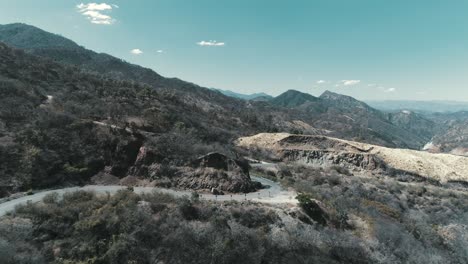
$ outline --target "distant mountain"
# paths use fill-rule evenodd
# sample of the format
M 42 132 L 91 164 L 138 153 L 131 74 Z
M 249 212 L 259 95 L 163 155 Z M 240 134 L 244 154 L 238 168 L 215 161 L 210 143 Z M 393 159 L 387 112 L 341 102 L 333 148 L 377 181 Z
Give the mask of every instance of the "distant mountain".
M 316 102 L 320 99 L 309 94 L 294 90 L 289 90 L 270 100 L 271 103 L 277 106 L 288 107 L 297 107 L 302 105 L 308 102 Z
M 431 143 L 432 147 L 428 149 L 434 152 L 450 153 L 458 155 L 468 156 L 468 119 L 460 120 L 455 122 L 451 122 L 447 123 L 448 127 L 441 133 L 438 133 L 433 139 Z
M 461 112 L 449 113 L 436 113 L 426 114 L 426 117 L 438 125 L 439 129 L 430 142 L 425 147 L 426 150 L 437 153 L 450 153 L 458 155 L 468 156 L 468 111 L 459 111 Z
M 416 135 L 429 141 L 432 137 L 438 133 L 443 130 L 442 126 L 438 123 L 433 120 L 415 112 L 406 110 L 401 111 L 392 113 L 389 114 L 389 118 L 392 123 L 397 126 L 405 129 Z
M 245 100 L 268 100 L 274 97 L 272 97 L 272 96 L 262 92 L 261 93 L 245 94 L 237 93 L 229 90 L 225 90 L 219 89 L 214 88 L 214 90 L 218 91 L 227 96 Z
M 295 109 L 300 111 L 312 119 L 311 125 L 316 128 L 330 131 L 329 135 L 341 138 L 346 138 L 358 141 L 364 141 L 386 146 L 419 149 L 431 139 L 432 135 L 428 131 L 434 126 L 430 124 L 423 126 L 424 122 L 416 123 L 417 117 L 406 122 L 390 115 L 373 108 L 363 102 L 352 97 L 328 91 L 325 91 L 320 97 L 316 97 L 309 94 L 293 90 L 290 90 L 269 101 L 275 105 Z M 411 126 L 414 120 L 416 129 Z
M 416 101 L 392 100 L 390 101 L 366 101 L 369 105 L 377 109 L 385 111 L 397 111 L 406 110 L 422 112 L 449 112 L 468 111 L 468 102 L 450 101 Z
M 354 98 L 353 97 L 340 94 L 326 90 L 319 98 L 324 101 L 330 106 L 332 106 L 337 107 L 342 109 L 349 108 L 359 108 L 368 110 L 376 112 L 375 111 L 375 109 L 374 109 L 365 103 Z

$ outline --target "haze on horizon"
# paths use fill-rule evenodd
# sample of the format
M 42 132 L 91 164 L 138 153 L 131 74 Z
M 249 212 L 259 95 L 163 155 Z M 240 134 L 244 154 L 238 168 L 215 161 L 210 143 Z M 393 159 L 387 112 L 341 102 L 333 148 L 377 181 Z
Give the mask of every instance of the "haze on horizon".
M 151 68 L 162 75 L 176 77 L 204 86 L 230 90 L 245 94 L 262 92 L 277 95 L 289 89 L 294 89 L 316 95 L 328 90 L 353 96 L 362 100 L 445 100 L 468 101 L 468 74 L 468 32 L 467 1 L 455 0 L 448 4 L 440 1 L 382 1 L 364 0 L 342 1 L 319 0 L 311 1 L 249 1 L 245 0 L 227 1 L 202 0 L 189 2 L 180 0 L 136 1 L 121 0 L 98 2 L 51 0 L 47 1 L 25 0 L 1 0 L 0 5 L 0 24 L 20 22 L 30 24 L 51 32 L 60 34 L 90 49 L 111 54 L 136 64 Z

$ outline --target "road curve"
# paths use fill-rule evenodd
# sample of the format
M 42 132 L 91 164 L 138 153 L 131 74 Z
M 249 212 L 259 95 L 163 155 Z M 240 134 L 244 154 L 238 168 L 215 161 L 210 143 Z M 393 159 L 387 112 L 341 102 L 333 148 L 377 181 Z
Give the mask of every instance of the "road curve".
M 247 200 L 264 203 L 277 204 L 281 204 L 285 203 L 296 204 L 295 196 L 296 196 L 295 192 L 283 189 L 279 184 L 270 180 L 264 178 L 252 176 L 252 180 L 260 182 L 265 188 L 255 192 L 244 194 L 220 195 L 204 194 L 200 194 L 200 198 L 204 200 L 221 201 L 243 201 Z M 5 202 L 0 204 L 0 217 L 14 210 L 16 206 L 24 204 L 28 202 L 40 202 L 47 194 L 55 193 L 62 195 L 66 193 L 78 191 L 80 190 L 91 191 L 102 194 L 107 193 L 113 194 L 120 190 L 128 188 L 125 186 L 111 186 L 89 185 L 82 187 L 73 187 L 39 192 L 32 195 L 22 197 Z M 153 191 L 170 194 L 177 197 L 190 196 L 193 191 L 187 190 L 177 190 L 154 187 L 134 187 L 134 192 L 139 193 L 148 193 Z

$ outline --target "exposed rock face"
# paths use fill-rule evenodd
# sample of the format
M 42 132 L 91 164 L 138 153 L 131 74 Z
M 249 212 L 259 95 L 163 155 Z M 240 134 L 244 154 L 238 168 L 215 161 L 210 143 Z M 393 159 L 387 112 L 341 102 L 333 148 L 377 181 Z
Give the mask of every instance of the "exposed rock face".
M 219 153 L 210 153 L 199 158 L 192 163 L 195 169 L 187 167 L 180 171 L 181 177 L 179 177 L 178 182 L 179 186 L 194 189 L 210 189 L 214 188 L 222 191 L 235 192 L 248 192 L 256 190 L 256 184 L 252 182 L 249 175 L 248 165 L 246 162 L 231 159 L 224 155 Z
M 249 175 L 248 163 L 240 160 L 236 160 L 230 159 L 226 156 L 219 153 L 213 152 L 198 158 L 198 159 L 193 162 L 194 167 L 200 167 L 213 168 L 218 170 L 231 171 L 235 171 Z
M 131 185 L 135 185 L 135 179 L 149 179 L 153 180 L 153 184 L 162 187 L 174 187 L 201 190 L 201 189 L 209 191 L 215 189 L 220 192 L 250 192 L 255 190 L 259 187 L 257 183 L 251 181 L 249 174 L 249 167 L 246 161 L 231 159 L 224 155 L 219 153 L 210 153 L 199 158 L 193 161 L 191 166 L 177 167 L 161 163 L 164 159 L 143 145 L 139 150 L 136 156 L 134 164 L 129 170 L 127 176 L 119 182 L 125 185 L 129 182 L 128 179 L 134 179 Z
M 349 169 L 375 170 L 386 170 L 386 164 L 380 159 L 374 155 L 365 153 L 363 154 L 359 153 L 343 152 L 338 153 L 329 151 L 317 150 L 285 150 L 281 152 L 281 159 L 287 161 L 299 162 L 312 165 L 323 166 L 337 165 L 345 167 Z
M 115 175 L 119 177 L 125 176 L 125 175 L 133 164 L 135 163 L 137 155 L 143 143 L 141 139 L 133 137 L 126 142 L 122 142 L 118 144 L 116 149 L 112 157 L 113 161 L 111 174 Z
M 244 148 L 268 150 L 279 159 L 314 165 L 339 165 L 348 168 L 353 171 L 372 172 L 394 176 L 402 175 L 442 182 L 468 182 L 468 158 L 447 154 L 436 154 L 406 149 L 395 149 L 323 136 L 292 135 L 285 133 L 264 133 L 253 136 L 241 138 L 237 141 L 237 145 Z

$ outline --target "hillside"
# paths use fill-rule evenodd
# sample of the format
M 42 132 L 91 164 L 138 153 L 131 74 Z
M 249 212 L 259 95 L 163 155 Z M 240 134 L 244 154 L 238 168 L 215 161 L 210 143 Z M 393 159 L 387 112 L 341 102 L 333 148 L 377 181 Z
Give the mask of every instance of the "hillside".
M 53 34 L 32 26 L 25 24 L 19 23 L 15 23 L 17 24 L 0 25 L 0 41 L 16 47 L 22 49 L 38 50 L 41 49 L 50 49 L 54 48 L 61 49 L 78 50 L 82 48 L 79 45 L 72 41 L 59 35 Z
M 13 46 L 25 49 L 28 53 L 51 59 L 104 75 L 108 78 L 125 81 L 133 81 L 146 84 L 171 96 L 186 105 L 196 106 L 204 111 L 217 111 L 217 120 L 232 120 L 240 118 L 243 123 L 248 122 L 250 127 L 260 132 L 270 131 L 312 133 L 331 133 L 332 136 L 393 147 L 405 147 L 419 149 L 428 142 L 428 138 L 422 138 L 393 125 L 380 114 L 374 111 L 363 111 L 363 108 L 355 107 L 344 108 L 341 104 L 344 97 L 336 98 L 325 98 L 318 98 L 311 95 L 291 90 L 267 102 L 263 99 L 246 102 L 194 84 L 177 79 L 163 77 L 152 70 L 128 63 L 107 54 L 99 54 L 79 46 L 74 43 L 54 34 L 48 33 L 35 27 L 23 24 L 11 24 L 1 26 L 0 40 Z M 236 128 L 231 125 L 220 128 L 225 131 L 245 131 L 242 127 Z M 378 116 L 369 118 L 368 112 Z M 27 40 L 33 41 L 29 45 Z M 366 121 L 370 120 L 368 127 Z M 350 97 L 345 100 L 350 102 Z M 354 103 L 360 102 L 354 99 Z
M 265 130 L 262 124 L 271 125 L 267 115 L 253 115 L 241 101 L 232 100 L 225 104 L 203 104 L 199 98 L 186 96 L 181 98 L 164 90 L 156 90 L 145 84 L 116 80 L 72 66 L 68 66 L 14 49 L 0 43 L 0 158 L 1 167 L 0 197 L 12 191 L 89 182 L 93 176 L 100 175 L 114 180 L 149 179 L 155 183 L 182 187 L 207 188 L 208 184 L 220 184 L 229 189 L 231 185 L 218 181 L 211 171 L 199 168 L 191 163 L 194 159 L 211 151 L 217 151 L 233 156 L 230 147 L 230 139 L 247 131 Z M 205 180 L 203 184 L 186 180 L 195 177 Z M 244 179 L 249 185 L 248 173 Z M 236 102 L 246 107 L 235 106 Z M 169 181 L 168 176 L 176 177 Z M 225 180 L 230 177 L 228 171 Z M 234 111 L 238 116 L 232 116 Z
M 429 142 L 433 136 L 443 131 L 443 125 L 423 115 L 414 112 L 412 111 L 404 110 L 399 112 L 389 113 L 389 119 L 391 123 L 412 133 L 419 136 L 420 138 Z
M 412 119 L 404 122 L 390 114 L 379 111 L 352 97 L 326 91 L 318 98 L 308 94 L 291 90 L 269 101 L 275 105 L 286 107 L 299 111 L 311 119 L 311 126 L 328 131 L 330 136 L 391 147 L 395 147 L 417 149 L 421 149 L 431 138 L 433 134 L 428 133 L 431 127 L 422 126 L 419 116 L 415 120 L 414 124 Z
M 468 119 L 464 120 L 461 120 L 449 122 L 444 123 L 447 125 L 447 129 L 442 132 L 435 135 L 431 142 L 432 147 L 429 148 L 430 151 L 435 152 L 450 153 L 458 155 L 468 156 Z

